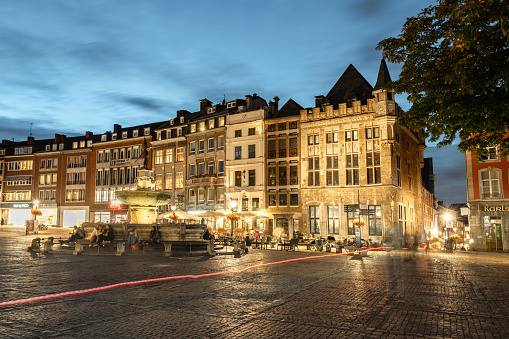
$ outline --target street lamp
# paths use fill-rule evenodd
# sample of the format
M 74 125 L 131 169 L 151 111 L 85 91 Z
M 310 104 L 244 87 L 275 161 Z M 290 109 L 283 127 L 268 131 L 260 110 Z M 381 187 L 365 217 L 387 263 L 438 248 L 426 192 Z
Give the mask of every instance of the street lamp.
M 234 224 L 235 220 L 234 215 L 236 205 L 237 207 L 237 202 L 233 200 L 231 200 L 229 204 L 230 205 L 231 213 L 231 218 L 229 218 L 231 223 L 231 233 L 233 237 L 234 229 Z

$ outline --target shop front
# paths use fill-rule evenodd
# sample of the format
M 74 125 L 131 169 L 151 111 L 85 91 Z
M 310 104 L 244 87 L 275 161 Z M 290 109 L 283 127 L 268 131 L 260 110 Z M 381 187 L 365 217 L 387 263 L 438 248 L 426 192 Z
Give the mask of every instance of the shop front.
M 492 204 L 484 203 L 470 203 L 470 216 L 469 220 L 472 237 L 470 246 L 472 249 L 492 251 L 509 251 L 509 237 L 505 235 L 509 233 L 509 205 L 490 203 Z
M 119 203 L 112 202 L 108 207 L 101 207 L 90 210 L 90 219 L 97 223 L 99 222 L 106 223 L 120 223 L 128 220 L 128 207 Z
M 77 206 L 75 207 L 62 207 L 60 214 L 61 222 L 63 227 L 72 227 L 75 225 L 80 225 L 84 222 L 88 221 L 88 206 Z
M 40 203 L 37 208 L 41 211 L 42 215 L 37 217 L 37 220 L 39 220 L 39 224 L 43 224 L 47 226 L 57 226 L 59 225 L 58 220 L 58 211 L 57 204 L 48 204 Z
M 30 211 L 31 213 L 32 203 L 30 202 L 20 202 L 18 203 L 0 203 L 1 215 L 2 220 L 4 225 L 16 225 L 14 226 L 25 225 L 25 220 L 30 220 L 31 216 Z

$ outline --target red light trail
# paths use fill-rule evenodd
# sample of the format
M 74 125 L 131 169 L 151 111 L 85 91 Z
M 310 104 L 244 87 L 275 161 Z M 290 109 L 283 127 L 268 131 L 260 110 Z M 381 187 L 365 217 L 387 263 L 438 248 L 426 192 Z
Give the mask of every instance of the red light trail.
M 198 275 L 187 275 L 140 280 L 109 285 L 105 286 L 82 290 L 66 292 L 31 298 L 5 302 L 0 303 L 0 307 L 10 306 L 15 305 L 39 301 L 64 297 L 98 292 L 120 287 L 137 285 L 142 284 L 175 280 L 186 279 L 197 279 L 228 274 L 235 274 L 242 273 L 249 270 L 257 268 L 275 265 L 312 259 L 328 258 L 329 257 L 354 254 L 354 252 L 347 253 L 341 253 L 297 258 L 280 261 L 249 266 L 239 270 L 218 272 Z M 377 247 L 364 250 L 355 251 L 358 253 L 371 251 L 375 250 L 392 249 L 391 247 Z

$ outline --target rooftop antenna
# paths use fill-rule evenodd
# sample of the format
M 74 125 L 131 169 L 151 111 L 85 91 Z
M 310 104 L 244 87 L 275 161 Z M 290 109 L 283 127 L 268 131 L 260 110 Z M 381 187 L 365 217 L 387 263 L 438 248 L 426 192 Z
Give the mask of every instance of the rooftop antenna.
M 226 92 L 225 87 L 224 85 L 224 89 L 223 93 L 224 91 L 223 98 L 223 105 L 227 104 L 226 103 L 226 97 L 225 90 Z
M 33 122 L 31 122 L 30 125 L 30 132 L 29 136 L 32 137 L 32 128 Z

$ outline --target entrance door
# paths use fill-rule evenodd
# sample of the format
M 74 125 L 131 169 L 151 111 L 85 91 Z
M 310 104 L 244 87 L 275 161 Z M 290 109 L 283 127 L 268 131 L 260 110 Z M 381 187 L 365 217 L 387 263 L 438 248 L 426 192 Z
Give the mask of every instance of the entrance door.
M 487 250 L 503 251 L 502 234 L 502 229 L 501 224 L 492 223 L 488 226 L 486 236 L 486 244 Z

